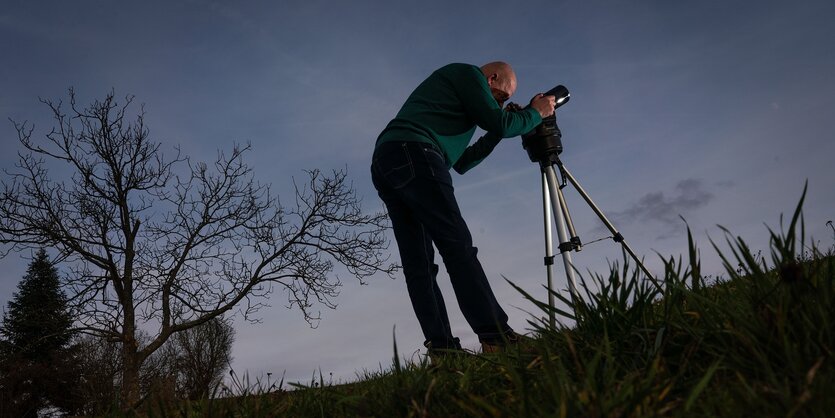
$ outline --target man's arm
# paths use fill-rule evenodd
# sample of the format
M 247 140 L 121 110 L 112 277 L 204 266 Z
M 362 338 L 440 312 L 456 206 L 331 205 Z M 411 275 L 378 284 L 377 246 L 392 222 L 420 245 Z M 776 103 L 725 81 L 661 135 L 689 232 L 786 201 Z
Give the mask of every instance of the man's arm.
M 467 148 L 453 167 L 459 174 L 463 174 L 477 165 L 487 157 L 501 140 L 503 136 L 488 132 Z M 522 111 L 522 107 L 515 103 L 511 102 L 507 106 L 504 111 L 510 113 Z
M 505 112 L 497 103 L 484 83 L 482 74 L 475 67 L 469 70 L 473 72 L 461 77 L 460 82 L 455 85 L 467 113 L 478 126 L 486 131 L 491 132 L 503 138 L 513 137 L 531 130 L 541 122 L 543 116 L 535 109 L 531 108 L 518 112 Z
M 473 144 L 466 148 L 464 152 L 458 160 L 453 166 L 456 172 L 463 174 L 480 163 L 482 161 L 492 152 L 496 145 L 500 142 L 502 138 L 500 135 L 488 132 L 481 137 Z

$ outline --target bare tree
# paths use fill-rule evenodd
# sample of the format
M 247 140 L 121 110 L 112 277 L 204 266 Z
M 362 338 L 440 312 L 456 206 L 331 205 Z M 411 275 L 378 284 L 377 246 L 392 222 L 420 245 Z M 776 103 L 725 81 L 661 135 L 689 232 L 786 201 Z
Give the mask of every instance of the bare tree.
M 365 214 L 343 170 L 325 174 L 313 169 L 295 188 L 294 206 L 283 208 L 267 186 L 256 182 L 242 157 L 249 147 L 236 147 L 228 154 L 220 152 L 213 164 L 197 163 L 179 155 L 166 160 L 158 144 L 150 139 L 142 108 L 131 122 L 128 112 L 133 96 L 118 104 L 113 93 L 83 109 L 77 105 L 74 91 L 69 90 L 70 115 L 63 112 L 61 102 L 41 100 L 50 110 L 56 124 L 40 144 L 32 139 L 32 124 L 13 122 L 23 148 L 15 169 L 6 171 L 0 206 L 0 240 L 9 251 L 41 246 L 56 247 L 71 270 L 66 283 L 81 331 L 121 343 L 121 407 L 130 409 L 139 399 L 139 372 L 143 362 L 174 334 L 204 323 L 235 308 L 250 320 L 275 288 L 286 290 L 290 307 L 298 307 L 308 321 L 316 321 L 315 303 L 333 308 L 340 281 L 334 266 L 361 280 L 380 271 L 391 276 L 397 267 L 387 261 L 386 216 L 382 213 Z M 139 343 L 137 337 L 141 325 L 155 329 L 147 346 Z M 49 169 L 64 170 L 58 179 L 50 178 Z
M 80 384 L 71 390 L 81 404 L 80 411 L 82 415 L 96 416 L 105 414 L 110 411 L 119 399 L 119 388 L 121 384 L 120 372 L 121 368 L 121 347 L 118 341 L 108 341 L 92 335 L 79 335 L 73 345 L 75 353 L 74 358 L 81 372 Z M 150 357 L 156 357 L 156 353 Z
M 221 318 L 215 318 L 206 323 L 177 334 L 173 339 L 176 356 L 176 369 L 178 376 L 177 391 L 182 398 L 189 399 L 199 399 L 211 396 L 222 382 L 225 373 L 231 362 L 231 351 L 235 333 L 231 325 Z

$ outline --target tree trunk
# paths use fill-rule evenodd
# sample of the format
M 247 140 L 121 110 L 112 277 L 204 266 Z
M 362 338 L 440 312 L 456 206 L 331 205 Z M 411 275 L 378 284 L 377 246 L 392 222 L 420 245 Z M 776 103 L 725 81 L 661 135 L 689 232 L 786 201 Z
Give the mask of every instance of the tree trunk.
M 133 338 L 129 338 L 129 341 L 125 341 L 122 348 L 122 359 L 123 363 L 122 376 L 121 398 L 120 407 L 123 412 L 129 411 L 137 405 L 140 397 L 140 377 L 139 373 L 141 364 L 139 356 L 137 341 Z

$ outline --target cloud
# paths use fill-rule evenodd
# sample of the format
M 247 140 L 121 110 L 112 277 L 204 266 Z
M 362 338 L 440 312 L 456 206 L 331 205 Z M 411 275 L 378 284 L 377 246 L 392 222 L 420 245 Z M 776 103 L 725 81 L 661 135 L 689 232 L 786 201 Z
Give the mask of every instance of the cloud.
M 612 217 L 620 223 L 629 223 L 636 222 L 650 224 L 660 224 L 663 229 L 662 235 L 658 238 L 667 238 L 681 233 L 681 221 L 679 217 L 705 206 L 714 198 L 713 194 L 706 190 L 702 180 L 693 178 L 680 181 L 675 187 L 672 193 L 666 194 L 662 191 L 648 193 L 642 197 L 634 204 L 625 210 L 613 213 Z

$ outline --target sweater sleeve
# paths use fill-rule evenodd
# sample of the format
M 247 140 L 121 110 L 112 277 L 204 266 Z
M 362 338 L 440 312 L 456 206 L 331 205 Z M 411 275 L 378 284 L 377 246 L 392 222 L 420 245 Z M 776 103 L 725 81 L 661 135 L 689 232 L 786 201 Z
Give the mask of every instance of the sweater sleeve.
M 453 166 L 456 172 L 463 174 L 477 165 L 487 157 L 493 150 L 497 144 L 501 141 L 502 136 L 488 132 L 467 148 L 458 160 Z
M 541 123 L 541 117 L 535 109 L 529 108 L 519 112 L 507 112 L 502 110 L 492 95 L 481 73 L 476 66 L 471 68 L 472 73 L 462 78 L 457 84 L 458 92 L 467 113 L 475 122 L 477 126 L 502 138 L 510 138 L 528 132 Z

